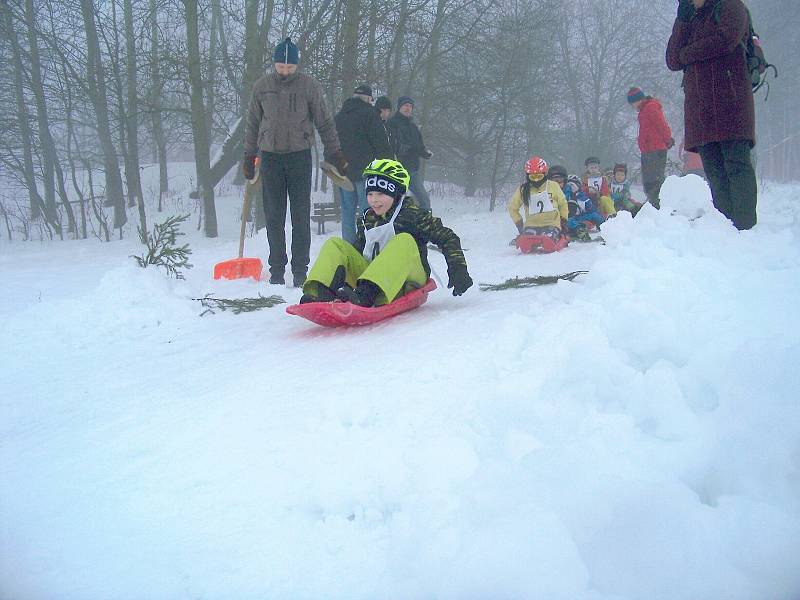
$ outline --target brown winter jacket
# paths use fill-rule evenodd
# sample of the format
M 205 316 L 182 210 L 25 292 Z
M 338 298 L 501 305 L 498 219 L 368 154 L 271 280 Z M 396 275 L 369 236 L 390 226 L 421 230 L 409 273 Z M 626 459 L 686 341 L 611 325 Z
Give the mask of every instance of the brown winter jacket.
M 676 19 L 667 47 L 666 60 L 669 70 L 684 70 L 683 84 L 685 96 L 685 148 L 696 152 L 698 147 L 711 142 L 747 140 L 752 148 L 755 144 L 755 120 L 753 95 L 746 65 L 743 42 L 749 34 L 747 10 L 741 0 L 708 0 L 687 23 Z
M 245 136 L 245 155 L 256 154 L 258 150 L 277 153 L 287 153 L 310 149 L 314 142 L 314 126 L 318 130 L 324 147 L 324 153 L 327 158 L 340 148 L 334 120 L 325 103 L 320 84 L 309 75 L 297 72 L 283 80 L 276 72 L 271 72 L 258 80 L 254 85 L 247 117 Z

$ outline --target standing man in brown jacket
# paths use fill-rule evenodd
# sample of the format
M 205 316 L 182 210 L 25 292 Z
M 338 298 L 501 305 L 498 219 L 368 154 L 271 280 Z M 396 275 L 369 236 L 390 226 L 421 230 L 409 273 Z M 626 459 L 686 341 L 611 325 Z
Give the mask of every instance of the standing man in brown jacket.
M 755 122 L 753 94 L 745 58 L 745 44 L 749 31 L 749 17 L 747 9 L 741 0 L 679 0 L 678 11 L 666 52 L 667 66 L 673 71 L 684 70 L 683 84 L 685 96 L 685 146 L 687 150 L 699 152 L 710 186 L 715 207 L 741 230 L 752 228 L 756 223 L 757 185 L 750 152 L 755 143 Z
M 314 143 L 314 127 L 318 131 L 324 147 L 324 159 L 345 173 L 347 163 L 341 151 L 333 118 L 325 103 L 320 84 L 310 75 L 298 72 L 299 48 L 288 38 L 276 46 L 273 57 L 275 70 L 259 79 L 254 85 L 247 117 L 245 136 L 243 171 L 248 180 L 253 177 L 257 152 L 261 153 L 261 175 L 269 248 L 270 284 L 285 284 L 285 270 L 288 260 L 286 252 L 285 227 L 288 194 L 292 227 L 291 267 L 294 287 L 301 287 L 305 281 L 309 261 L 311 235 L 310 224 L 310 206 L 312 174 L 311 147 Z

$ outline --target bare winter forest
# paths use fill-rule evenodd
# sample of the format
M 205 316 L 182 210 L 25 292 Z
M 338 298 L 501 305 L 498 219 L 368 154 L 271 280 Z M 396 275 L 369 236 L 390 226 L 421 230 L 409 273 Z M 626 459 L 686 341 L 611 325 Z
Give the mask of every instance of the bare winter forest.
M 357 83 L 365 82 L 393 100 L 408 94 L 417 101 L 415 117 L 435 155 L 428 165 L 426 179 L 460 185 L 465 197 L 484 196 L 488 210 L 504 199 L 497 193 L 504 184 L 518 180 L 521 161 L 534 152 L 576 171 L 588 154 L 598 155 L 607 164 L 622 160 L 638 166 L 635 115 L 624 100 L 628 87 L 636 85 L 662 100 L 677 141 L 681 138 L 683 121 L 680 76 L 666 70 L 664 55 L 677 0 L 323 0 L 1 0 L 0 70 L 4 84 L 0 89 L 0 237 L 22 240 L 35 222 L 50 238 L 112 238 L 126 223 L 147 224 L 148 211 L 160 211 L 169 192 L 170 164 L 181 160 L 195 163 L 203 230 L 210 238 L 217 235 L 214 187 L 242 159 L 242 118 L 254 81 L 271 66 L 272 47 L 288 35 L 300 45 L 302 67 L 324 84 L 330 110 L 337 111 Z M 796 0 L 750 0 L 749 5 L 768 60 L 778 66 L 780 76 L 756 97 L 758 143 L 755 153 L 759 177 L 783 182 L 800 176 L 800 80 L 796 56 L 800 35 Z M 143 189 L 141 173 L 149 168 L 158 172 L 156 189 Z

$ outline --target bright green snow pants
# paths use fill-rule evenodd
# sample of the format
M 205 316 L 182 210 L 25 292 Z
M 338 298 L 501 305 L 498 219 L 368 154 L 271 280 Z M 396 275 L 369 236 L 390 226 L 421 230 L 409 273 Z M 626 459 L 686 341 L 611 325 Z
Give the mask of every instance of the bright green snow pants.
M 417 244 L 414 238 L 408 233 L 401 233 L 394 236 L 375 259 L 369 263 L 354 246 L 338 237 L 330 238 L 323 244 L 318 257 L 311 269 L 303 287 L 303 293 L 316 297 L 318 293 L 319 285 L 330 287 L 338 266 L 344 266 L 346 274 L 346 282 L 352 287 L 356 288 L 358 280 L 367 280 L 378 286 L 382 292 L 378 295 L 376 304 L 384 304 L 393 300 L 410 289 L 423 287 L 427 281 L 427 275 L 422 265 Z

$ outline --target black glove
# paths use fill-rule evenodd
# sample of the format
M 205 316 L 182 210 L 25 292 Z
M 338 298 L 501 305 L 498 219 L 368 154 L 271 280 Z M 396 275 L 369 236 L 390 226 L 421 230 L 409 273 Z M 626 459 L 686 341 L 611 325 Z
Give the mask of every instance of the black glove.
M 343 175 L 345 175 L 348 167 L 348 162 L 342 151 L 338 149 L 332 153 L 327 161 L 335 167 Z
M 425 148 L 421 154 L 421 157 L 425 159 L 430 159 L 433 155 L 432 151 L 431 151 L 426 148 Z
M 693 18 L 695 11 L 694 5 L 692 0 L 679 0 L 679 3 L 677 13 L 677 20 L 685 22 L 689 22 Z
M 448 284 L 448 288 L 453 288 L 452 296 L 460 296 L 473 285 L 473 280 L 469 275 L 465 266 L 458 265 L 452 268 L 448 268 L 448 275 L 449 279 Z
M 244 177 L 248 180 L 252 180 L 255 175 L 255 169 L 256 155 L 245 155 L 244 160 L 242 166 L 242 170 Z

